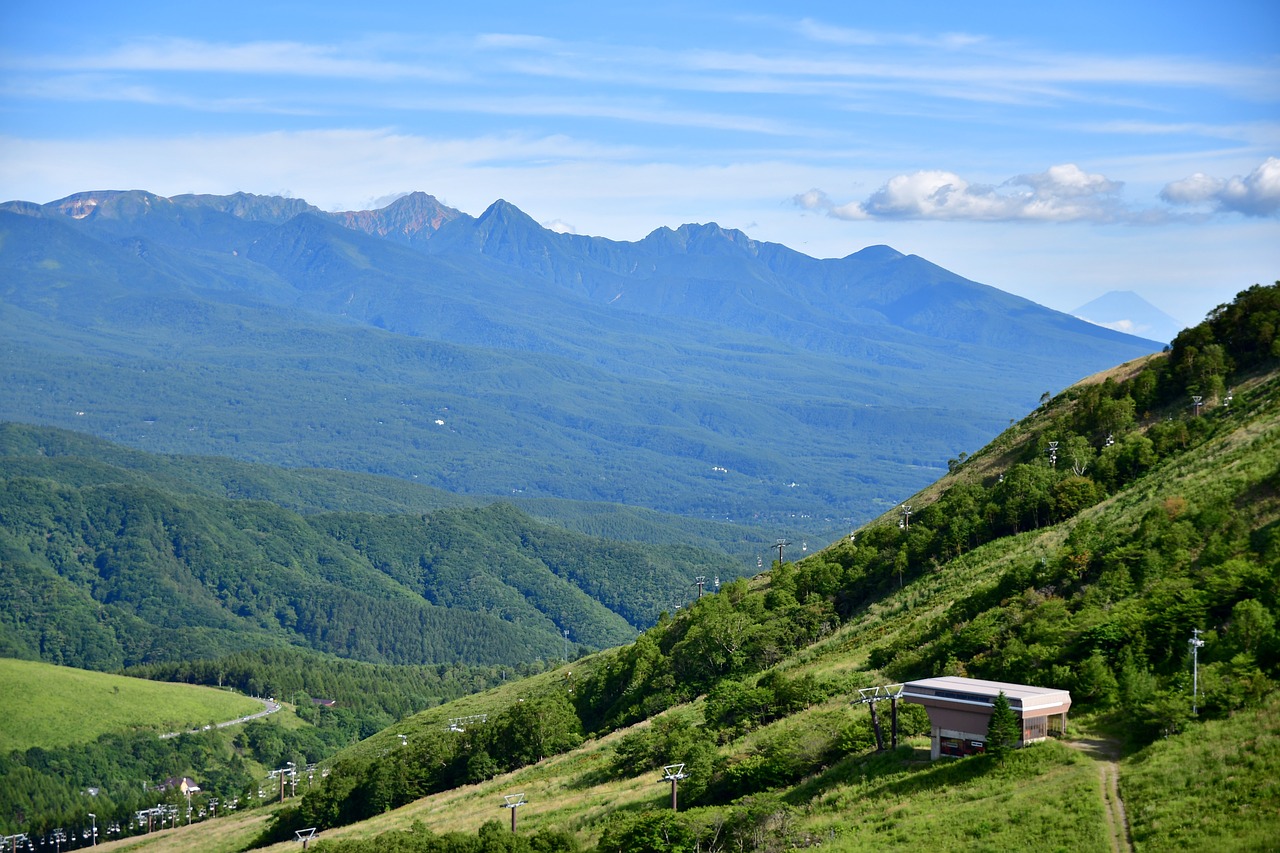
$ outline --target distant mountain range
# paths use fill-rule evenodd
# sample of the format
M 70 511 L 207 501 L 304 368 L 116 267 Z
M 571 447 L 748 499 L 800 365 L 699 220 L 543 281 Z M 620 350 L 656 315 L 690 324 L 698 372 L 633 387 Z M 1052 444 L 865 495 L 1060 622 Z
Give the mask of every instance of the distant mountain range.
M 618 503 L 819 539 L 878 514 L 938 475 L 952 455 L 975 450 L 1041 397 L 1083 376 L 1160 348 L 1156 342 L 1105 329 L 961 277 L 915 256 L 877 245 L 840 259 L 821 260 L 711 224 L 661 228 L 636 243 L 554 233 L 502 200 L 474 218 L 417 192 L 376 211 L 326 213 L 298 199 L 248 195 L 163 197 L 132 191 L 81 193 L 49 204 L 0 204 L 0 326 L 5 342 L 0 419 L 66 427 L 147 450 L 228 456 L 246 460 L 388 474 L 464 494 Z
M 1169 342 L 1183 329 L 1176 320 L 1132 291 L 1111 291 L 1071 311 L 1072 315 L 1105 327 L 1150 339 Z

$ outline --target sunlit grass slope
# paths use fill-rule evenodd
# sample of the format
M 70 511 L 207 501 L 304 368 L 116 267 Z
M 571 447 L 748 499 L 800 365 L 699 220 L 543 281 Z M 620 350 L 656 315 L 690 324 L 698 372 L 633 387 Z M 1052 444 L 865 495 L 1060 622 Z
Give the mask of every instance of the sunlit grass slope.
M 33 747 L 46 748 L 93 741 L 103 733 L 144 728 L 162 732 L 181 731 L 236 718 L 262 710 L 262 703 L 244 696 L 207 687 L 156 682 L 22 660 L 0 659 L 0 751 L 23 750 Z

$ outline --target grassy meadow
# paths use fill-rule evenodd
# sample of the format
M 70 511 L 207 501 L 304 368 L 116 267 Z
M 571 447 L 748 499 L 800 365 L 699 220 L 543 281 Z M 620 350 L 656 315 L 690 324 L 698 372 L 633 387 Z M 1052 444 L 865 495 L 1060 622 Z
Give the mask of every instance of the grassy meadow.
M 1280 805 L 1280 695 L 1272 695 L 1264 706 L 1244 710 L 1225 720 L 1207 722 L 1193 735 L 1160 740 L 1121 765 L 1121 787 L 1133 833 L 1136 850 L 1225 851 L 1275 850 L 1280 844 L 1276 834 Z
M 102 733 L 151 728 L 159 733 L 188 730 L 258 712 L 264 706 L 254 699 L 215 688 L 157 682 L 14 659 L 0 659 L 0 739 L 0 751 L 23 750 L 33 747 L 50 748 L 94 741 Z

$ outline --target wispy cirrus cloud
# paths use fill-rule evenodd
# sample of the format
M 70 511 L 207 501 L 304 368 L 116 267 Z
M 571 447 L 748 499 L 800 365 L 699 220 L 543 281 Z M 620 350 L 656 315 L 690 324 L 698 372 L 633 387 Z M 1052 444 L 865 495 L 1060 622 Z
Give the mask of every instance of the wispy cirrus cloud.
M 669 48 L 652 44 L 569 41 L 519 32 L 481 33 L 469 38 L 419 44 L 388 38 L 328 43 L 270 40 L 235 42 L 172 37 L 136 39 L 102 52 L 31 55 L 2 62 L 8 68 L 72 73 L 87 71 L 196 73 L 380 81 L 478 81 L 499 79 L 504 73 L 517 72 L 555 79 L 610 82 L 669 90 L 816 95 L 879 91 L 961 101 L 1040 103 L 1099 98 L 1099 86 L 1186 87 L 1280 94 L 1280 73 L 1274 68 L 1174 56 L 1105 56 L 1034 51 L 996 43 L 982 35 L 945 33 L 938 35 L 856 30 L 805 19 L 790 26 L 804 40 L 767 50 Z M 477 52 L 487 57 L 488 67 L 466 61 Z
M 267 75 L 286 77 L 322 77 L 373 80 L 405 79 L 412 80 L 457 80 L 462 75 L 447 66 L 385 58 L 377 50 L 344 44 L 314 44 L 291 41 L 215 42 L 195 39 L 167 37 L 134 40 L 102 53 L 89 53 L 72 56 L 45 54 L 6 61 L 5 66 L 29 70 L 143 72 L 192 72 Z
M 794 23 L 793 28 L 795 32 L 815 42 L 844 46 L 876 47 L 883 46 L 908 46 L 949 50 L 972 48 L 990 41 L 986 36 L 963 33 L 945 33 L 937 35 L 928 35 L 913 33 L 893 33 L 834 25 L 809 18 L 804 18 Z
M 319 108 L 310 108 L 294 103 L 274 103 L 270 99 L 254 95 L 216 96 L 198 95 L 148 82 L 125 80 L 111 73 L 76 73 L 47 78 L 12 76 L 0 83 L 0 96 L 62 101 L 78 101 L 143 105 L 159 107 L 173 107 L 200 112 L 234 114 L 318 115 L 327 111 Z
M 423 97 L 415 96 L 395 98 L 395 105 L 401 108 L 449 111 L 507 116 L 522 116 L 612 119 L 641 124 L 704 128 L 769 135 L 786 135 L 795 133 L 795 124 L 767 117 L 705 109 L 699 110 L 675 106 L 660 98 L 636 99 L 627 98 L 526 96 L 514 95 L 486 95 L 449 97 L 433 96 Z

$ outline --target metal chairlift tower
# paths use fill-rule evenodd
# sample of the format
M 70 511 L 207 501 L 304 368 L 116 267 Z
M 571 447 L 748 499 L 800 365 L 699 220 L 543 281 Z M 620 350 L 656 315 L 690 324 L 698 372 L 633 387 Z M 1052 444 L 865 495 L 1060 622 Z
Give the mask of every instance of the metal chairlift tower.
M 879 702 L 887 700 L 891 701 L 891 749 L 896 749 L 898 745 L 898 701 L 902 696 L 904 684 L 892 684 L 890 685 L 858 689 L 859 697 L 850 703 L 854 705 L 868 705 L 870 712 L 878 750 L 882 752 L 885 748 L 883 735 L 876 707 Z
M 517 793 L 519 794 L 504 795 L 504 803 L 502 807 L 510 810 L 511 816 L 511 831 L 516 833 L 517 819 L 517 808 L 527 803 L 525 793 Z
M 671 800 L 673 812 L 678 810 L 677 787 L 678 780 L 688 777 L 683 771 L 685 763 L 665 765 L 663 768 L 664 774 L 661 781 L 669 781 L 671 784 Z

